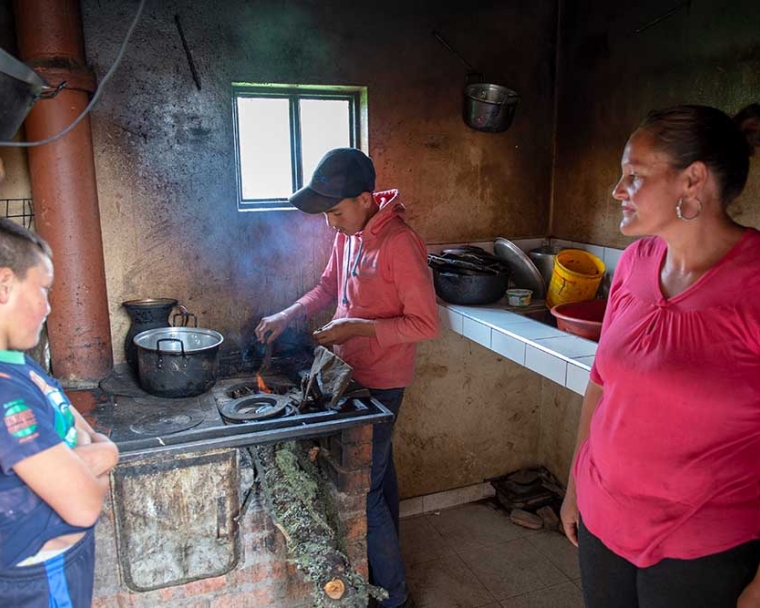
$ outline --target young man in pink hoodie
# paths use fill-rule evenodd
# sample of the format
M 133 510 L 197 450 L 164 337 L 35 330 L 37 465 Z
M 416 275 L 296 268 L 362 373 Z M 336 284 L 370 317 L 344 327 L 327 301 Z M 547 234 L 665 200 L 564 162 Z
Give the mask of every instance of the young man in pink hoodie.
M 292 195 L 289 200 L 295 206 L 306 213 L 323 213 L 329 226 L 337 231 L 330 259 L 317 286 L 285 310 L 262 319 L 254 332 L 261 342 L 275 340 L 292 320 L 312 317 L 318 311 L 338 304 L 332 321 L 313 334 L 321 345 L 333 347 L 335 353 L 354 368 L 353 377 L 366 388 L 397 417 L 405 388 L 413 378 L 416 342 L 437 337 L 439 329 L 435 294 L 426 260 L 426 250 L 421 238 L 403 221 L 404 209 L 395 190 L 375 192 L 375 172 L 372 160 L 358 149 L 340 148 L 329 151 L 319 163 L 309 184 Z M 384 608 L 411 607 L 398 537 L 398 490 L 392 452 L 393 421 L 374 426 L 371 485 L 367 500 L 367 533 L 368 555 L 373 582 L 389 591 L 389 598 L 381 604 Z

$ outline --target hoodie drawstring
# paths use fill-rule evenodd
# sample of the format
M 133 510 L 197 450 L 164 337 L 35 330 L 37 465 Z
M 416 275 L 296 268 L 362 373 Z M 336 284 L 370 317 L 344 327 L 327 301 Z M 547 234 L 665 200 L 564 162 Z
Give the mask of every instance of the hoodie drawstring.
M 343 305 L 348 305 L 349 301 L 347 297 L 347 287 L 349 276 L 357 277 L 358 275 L 357 269 L 363 254 L 363 241 L 360 241 L 360 243 L 353 269 L 349 271 L 350 267 L 351 245 L 352 239 L 349 237 L 348 244 L 348 254 L 346 258 L 346 270 L 344 282 L 344 293 L 342 301 Z

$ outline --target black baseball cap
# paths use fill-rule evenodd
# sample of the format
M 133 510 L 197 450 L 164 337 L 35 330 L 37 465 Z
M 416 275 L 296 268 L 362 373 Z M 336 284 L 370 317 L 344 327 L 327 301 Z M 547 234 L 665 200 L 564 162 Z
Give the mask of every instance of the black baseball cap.
M 360 150 L 355 148 L 338 148 L 328 151 L 318 164 L 309 183 L 289 197 L 289 202 L 302 211 L 313 214 L 326 212 L 344 199 L 356 197 L 365 192 L 374 192 L 376 175 L 372 160 Z

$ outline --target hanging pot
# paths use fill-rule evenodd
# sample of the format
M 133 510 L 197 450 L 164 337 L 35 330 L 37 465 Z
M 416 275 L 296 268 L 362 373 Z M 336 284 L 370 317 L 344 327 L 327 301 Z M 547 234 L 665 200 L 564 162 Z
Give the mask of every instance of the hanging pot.
M 434 30 L 433 34 L 441 44 L 459 58 L 468 69 L 463 94 L 463 102 L 462 117 L 466 125 L 476 130 L 488 132 L 503 132 L 511 126 L 520 97 L 514 90 L 497 84 L 482 82 L 483 76 L 472 67 L 456 50 L 452 48 L 439 32 Z
M 520 97 L 515 91 L 500 85 L 485 83 L 476 83 L 465 86 L 464 91 L 463 120 L 470 127 L 477 130 L 491 132 L 503 132 L 511 126 Z
M 223 341 L 223 335 L 211 329 L 193 328 L 165 327 L 145 331 L 135 336 L 134 341 L 136 346 L 140 385 L 146 392 L 160 397 L 181 398 L 196 396 L 205 393 L 215 385 L 218 372 L 218 350 Z

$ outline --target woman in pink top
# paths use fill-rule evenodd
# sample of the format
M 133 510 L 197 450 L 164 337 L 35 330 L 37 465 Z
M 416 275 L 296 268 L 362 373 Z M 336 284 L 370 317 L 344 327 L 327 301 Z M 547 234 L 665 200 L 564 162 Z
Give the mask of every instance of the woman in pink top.
M 574 462 L 561 515 L 566 535 L 578 547 L 586 608 L 760 608 L 760 302 L 760 231 L 735 224 L 725 209 L 742 192 L 748 176 L 749 158 L 760 141 L 760 105 L 752 104 L 732 119 L 719 110 L 703 106 L 681 106 L 651 113 L 626 143 L 622 158 L 622 175 L 612 194 L 622 204 L 621 232 L 628 236 L 645 236 L 626 249 L 615 272 L 600 342 L 583 403 Z

